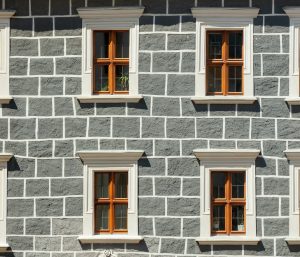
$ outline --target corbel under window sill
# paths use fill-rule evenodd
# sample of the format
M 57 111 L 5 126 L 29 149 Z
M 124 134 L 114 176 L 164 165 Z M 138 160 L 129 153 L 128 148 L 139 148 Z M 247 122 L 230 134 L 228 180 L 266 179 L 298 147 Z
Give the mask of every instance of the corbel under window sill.
M 257 245 L 260 240 L 261 242 L 261 238 L 256 237 L 238 236 L 213 236 L 209 237 L 200 237 L 195 240 L 200 244 L 198 245 Z
M 191 100 L 196 104 L 253 104 L 256 100 L 257 102 L 257 97 L 236 96 L 204 96 L 202 97 L 192 97 Z
M 82 244 L 93 243 L 106 243 L 110 244 L 119 243 L 125 243 L 138 244 L 143 238 L 142 236 L 138 236 L 122 235 L 94 235 L 92 236 L 82 236 L 78 237 L 78 239 Z
M 8 244 L 4 243 L 0 243 L 0 252 L 5 252 L 10 246 Z
M 14 97 L 8 96 L 0 96 L 0 104 L 9 104 L 9 103 L 13 98 Z
M 300 245 L 300 237 L 289 237 L 285 238 L 285 241 L 290 245 Z
M 285 98 L 285 101 L 290 105 L 300 105 L 300 97 L 289 97 Z
M 80 103 L 137 103 L 144 97 L 141 95 L 94 95 L 92 96 L 78 96 L 77 98 Z

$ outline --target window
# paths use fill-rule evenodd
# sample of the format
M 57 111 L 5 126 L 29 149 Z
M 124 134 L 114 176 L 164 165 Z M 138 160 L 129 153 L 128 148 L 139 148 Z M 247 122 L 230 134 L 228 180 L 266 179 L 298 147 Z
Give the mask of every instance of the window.
M 10 19 L 15 13 L 15 11 L 2 10 L 0 13 L 0 68 L 0 104 L 7 104 L 11 101 L 12 97 L 9 94 L 9 56 L 10 42 L 9 38 L 10 34 Z
M 208 103 L 219 104 L 250 104 L 257 100 L 254 96 L 253 77 L 253 20 L 258 14 L 259 9 L 255 8 L 205 8 L 199 7 L 197 8 L 192 8 L 193 15 L 196 19 L 196 70 L 195 97 L 192 97 L 192 101 L 197 104 L 204 104 Z
M 251 245 L 257 244 L 260 240 L 256 235 L 256 210 L 255 187 L 255 160 L 260 151 L 258 150 L 228 150 L 200 149 L 193 152 L 200 161 L 200 187 L 201 191 L 200 220 L 200 237 L 196 239 L 200 245 L 207 245 L 211 244 L 220 245 L 234 245 L 238 244 Z
M 139 28 L 139 18 L 144 11 L 144 7 L 131 7 L 103 8 L 100 7 L 96 8 L 79 8 L 78 12 L 83 21 L 83 66 L 82 95 L 77 98 L 82 103 L 109 103 L 132 102 L 138 102 L 143 98 L 138 93 L 138 48 L 139 38 L 138 34 Z
M 7 163 L 10 159 L 12 156 L 12 154 L 5 154 L 1 153 L 0 156 L 0 253 L 3 249 L 5 251 L 9 246 L 6 241 L 6 213 L 7 213 L 6 209 L 7 189 Z
M 84 199 L 83 204 L 84 208 L 83 219 L 83 235 L 78 238 L 83 243 L 138 243 L 142 238 L 138 233 L 137 183 L 137 161 L 142 155 L 144 151 L 101 151 L 97 152 L 77 152 L 84 164 Z
M 300 81 L 299 71 L 300 67 L 299 64 L 299 60 L 300 50 L 299 52 L 300 42 L 299 36 L 300 30 L 300 7 L 285 7 L 284 10 L 290 19 L 290 55 L 289 59 L 290 63 L 289 72 L 290 72 L 289 91 L 289 96 L 285 100 L 291 105 L 300 105 L 300 86 L 299 79 Z

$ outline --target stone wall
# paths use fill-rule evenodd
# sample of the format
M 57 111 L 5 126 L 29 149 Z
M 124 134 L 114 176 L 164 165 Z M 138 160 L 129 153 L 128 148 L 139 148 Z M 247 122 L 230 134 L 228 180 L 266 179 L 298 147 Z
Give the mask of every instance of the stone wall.
M 15 157 L 9 162 L 8 179 L 8 205 L 7 234 L 13 253 L 0 256 L 33 257 L 91 257 L 106 249 L 111 249 L 120 257 L 174 257 L 206 255 L 300 256 L 300 248 L 287 246 L 283 238 L 288 236 L 289 194 L 289 174 L 288 163 L 283 153 L 285 149 L 300 148 L 300 107 L 291 108 L 283 101 L 289 92 L 289 20 L 280 7 L 287 5 L 300 5 L 299 0 L 108 0 L 5 0 L 5 8 L 17 9 L 16 16 L 11 19 L 10 80 L 10 93 L 15 97 L 11 104 L 0 107 L 0 151 L 14 153 Z M 194 105 L 189 98 L 195 94 L 195 21 L 190 13 L 190 8 L 196 6 L 223 6 L 228 7 L 250 5 L 261 8 L 259 17 L 255 19 L 254 44 L 255 95 L 259 97 L 259 101 L 252 105 Z M 140 18 L 139 93 L 144 95 L 144 100 L 137 104 L 79 104 L 74 96 L 81 93 L 81 21 L 75 8 L 85 6 L 115 6 L 130 5 L 145 5 L 145 14 Z M 257 160 L 256 176 L 257 198 L 257 234 L 264 239 L 258 246 L 213 246 L 199 247 L 195 241 L 200 229 L 200 198 L 199 163 L 192 153 L 193 148 L 259 148 L 263 154 Z M 82 232 L 82 162 L 74 155 L 77 150 L 105 150 L 110 149 L 145 150 L 146 155 L 139 161 L 139 233 L 146 239 L 138 245 L 127 244 L 107 245 L 94 244 L 80 245 L 77 238 Z

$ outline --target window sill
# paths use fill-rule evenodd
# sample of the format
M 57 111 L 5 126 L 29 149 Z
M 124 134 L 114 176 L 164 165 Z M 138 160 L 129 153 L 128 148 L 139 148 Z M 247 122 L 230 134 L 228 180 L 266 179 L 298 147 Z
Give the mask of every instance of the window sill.
M 81 96 L 77 97 L 78 101 L 81 103 L 137 103 L 144 97 L 141 95 L 98 95 L 94 96 Z
M 200 237 L 195 240 L 200 244 L 198 245 L 257 245 L 260 240 L 261 242 L 261 239 L 257 237 L 237 236 L 214 236 L 210 237 Z
M 143 238 L 142 236 L 138 236 L 122 235 L 94 235 L 92 236 L 82 236 L 78 237 L 78 239 L 82 244 L 93 243 L 110 243 L 108 244 L 117 243 L 125 243 L 138 244 Z
M 255 97 L 237 96 L 206 96 L 202 97 L 192 97 L 191 100 L 196 104 L 252 104 L 258 99 Z
M 14 97 L 8 96 L 0 96 L 0 104 L 9 104 L 9 103 L 13 98 Z
M 300 237 L 289 237 L 285 238 L 285 241 L 290 245 L 300 245 Z
M 290 105 L 300 105 L 300 97 L 294 97 L 296 98 L 289 97 L 284 99 L 286 100 L 285 101 Z
M 10 246 L 8 244 L 4 243 L 0 243 L 0 252 L 5 252 Z

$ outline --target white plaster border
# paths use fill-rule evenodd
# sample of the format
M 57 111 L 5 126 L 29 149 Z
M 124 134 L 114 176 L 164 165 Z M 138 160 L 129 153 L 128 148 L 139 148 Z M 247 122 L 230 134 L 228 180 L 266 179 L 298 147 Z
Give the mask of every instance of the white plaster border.
M 144 238 L 138 235 L 138 166 L 137 162 L 141 157 L 145 151 L 93 151 L 83 152 L 77 152 L 77 153 L 83 162 L 84 166 L 83 193 L 84 197 L 83 204 L 83 235 L 78 237 L 78 240 L 82 243 L 138 243 Z M 94 235 L 94 172 L 104 172 L 128 171 L 128 234 Z
M 201 217 L 200 220 L 200 237 L 195 240 L 200 244 L 205 245 L 209 244 L 220 245 L 240 245 L 238 244 L 251 245 L 256 244 L 261 240 L 256 235 L 256 202 L 255 179 L 255 161 L 261 150 L 251 149 L 242 149 L 238 150 L 234 149 L 197 149 L 193 151 L 195 156 L 200 160 L 200 195 L 201 199 L 200 212 Z M 210 208 L 211 204 L 211 192 L 210 188 L 211 172 L 214 171 L 246 171 L 246 235 L 236 236 L 224 236 L 220 235 L 214 236 L 211 235 L 211 212 Z

